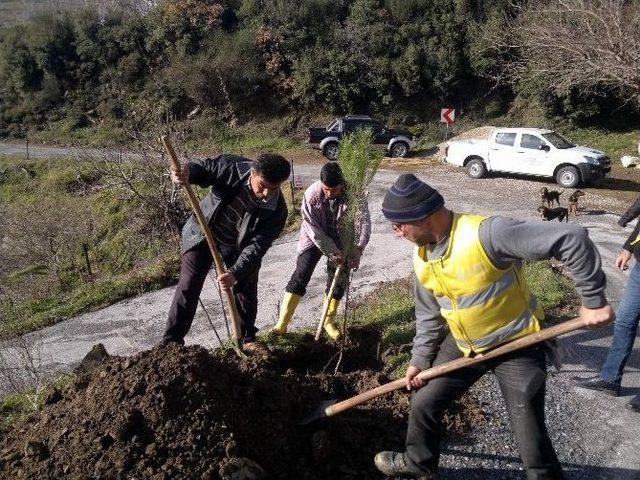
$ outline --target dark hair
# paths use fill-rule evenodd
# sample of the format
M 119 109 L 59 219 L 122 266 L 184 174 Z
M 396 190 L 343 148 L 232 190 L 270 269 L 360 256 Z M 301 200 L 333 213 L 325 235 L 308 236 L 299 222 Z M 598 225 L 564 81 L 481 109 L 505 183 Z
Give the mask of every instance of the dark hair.
M 257 173 L 270 183 L 280 183 L 288 179 L 291 169 L 290 163 L 282 156 L 278 154 L 265 153 L 260 155 L 253 163 L 252 167 L 256 173 Z
M 342 171 L 338 163 L 334 162 L 327 162 L 321 169 L 320 175 L 320 179 L 322 183 L 328 187 L 332 188 L 344 183 L 346 183 L 343 176 Z

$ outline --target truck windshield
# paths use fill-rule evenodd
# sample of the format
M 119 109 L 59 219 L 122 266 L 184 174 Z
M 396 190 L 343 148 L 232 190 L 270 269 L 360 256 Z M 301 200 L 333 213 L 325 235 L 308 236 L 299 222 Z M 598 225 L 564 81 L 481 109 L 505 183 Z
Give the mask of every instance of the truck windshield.
M 334 119 L 326 128 L 327 131 L 338 131 L 339 129 L 339 119 Z
M 575 145 L 570 142 L 560 135 L 555 132 L 546 133 L 541 135 L 548 141 L 556 148 L 561 149 L 565 149 L 575 147 Z

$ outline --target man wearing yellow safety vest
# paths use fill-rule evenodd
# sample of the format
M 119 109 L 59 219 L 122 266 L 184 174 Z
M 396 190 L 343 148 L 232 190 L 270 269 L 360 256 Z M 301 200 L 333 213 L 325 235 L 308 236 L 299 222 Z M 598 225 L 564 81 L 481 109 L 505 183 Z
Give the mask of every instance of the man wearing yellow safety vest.
M 623 372 L 629 357 L 632 351 L 640 320 L 640 246 L 640 220 L 634 228 L 616 259 L 615 264 L 619 270 L 624 271 L 628 269 L 628 264 L 633 254 L 635 262 L 629 273 L 629 277 L 620 303 L 616 311 L 616 317 L 612 342 L 605 361 L 600 370 L 599 374 L 591 378 L 578 381 L 578 386 L 599 391 L 616 397 L 620 394 Z M 618 224 L 623 227 L 632 220 L 640 215 L 640 196 L 636 201 L 619 220 Z M 627 405 L 632 410 L 640 412 L 640 394 L 630 400 Z
M 580 314 L 591 327 L 605 326 L 613 320 L 613 312 L 604 295 L 605 281 L 599 255 L 583 227 L 454 213 L 445 207 L 443 197 L 434 189 L 411 174 L 402 174 L 386 194 L 381 208 L 397 236 L 405 238 L 416 244 L 413 257 L 415 275 L 416 331 L 410 364 L 406 373 L 406 387 L 415 391 L 411 403 L 405 452 L 379 452 L 375 458 L 376 467 L 387 475 L 412 475 L 423 480 L 436 478 L 444 412 L 454 399 L 460 396 L 487 371 L 493 371 L 500 385 L 519 450 L 529 480 L 562 479 L 563 474 L 547 432 L 544 417 L 544 397 L 546 377 L 545 348 L 540 346 L 529 347 L 478 365 L 459 370 L 425 382 L 415 377 L 421 370 L 465 356 L 477 355 L 498 345 L 539 330 L 544 314 L 524 279 L 521 269 L 524 260 L 539 260 L 553 257 L 563 262 L 571 272 L 582 299 Z

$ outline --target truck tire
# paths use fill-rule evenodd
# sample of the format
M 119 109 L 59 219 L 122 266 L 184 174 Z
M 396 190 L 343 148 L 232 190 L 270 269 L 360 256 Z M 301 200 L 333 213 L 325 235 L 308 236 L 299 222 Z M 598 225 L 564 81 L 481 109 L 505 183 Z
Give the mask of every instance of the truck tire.
M 406 142 L 398 141 L 393 144 L 390 150 L 391 157 L 397 158 L 401 158 L 406 156 L 409 151 L 409 146 Z
M 565 188 L 574 188 L 578 186 L 580 182 L 580 176 L 577 168 L 570 166 L 566 166 L 559 169 L 556 174 L 555 178 L 557 183 L 561 186 Z
M 467 163 L 466 167 L 468 175 L 472 178 L 476 179 L 484 177 L 486 175 L 487 171 L 486 167 L 482 159 L 478 158 L 473 158 Z
M 338 142 L 332 141 L 326 144 L 323 148 L 323 152 L 324 156 L 330 160 L 337 160 L 338 156 Z

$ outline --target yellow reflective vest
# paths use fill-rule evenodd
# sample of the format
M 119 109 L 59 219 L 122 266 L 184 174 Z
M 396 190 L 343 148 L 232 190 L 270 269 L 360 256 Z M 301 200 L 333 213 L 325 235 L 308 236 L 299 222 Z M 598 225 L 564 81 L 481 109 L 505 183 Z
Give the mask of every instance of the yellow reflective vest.
M 505 269 L 495 267 L 482 247 L 479 236 L 479 225 L 486 218 L 478 215 L 454 214 L 448 248 L 441 258 L 428 260 L 426 247 L 416 247 L 413 258 L 414 268 L 418 281 L 427 289 L 433 292 L 439 305 L 442 317 L 446 320 L 458 346 L 465 356 L 482 352 L 503 343 L 540 330 L 540 321 L 545 317 L 522 275 L 520 262 Z

